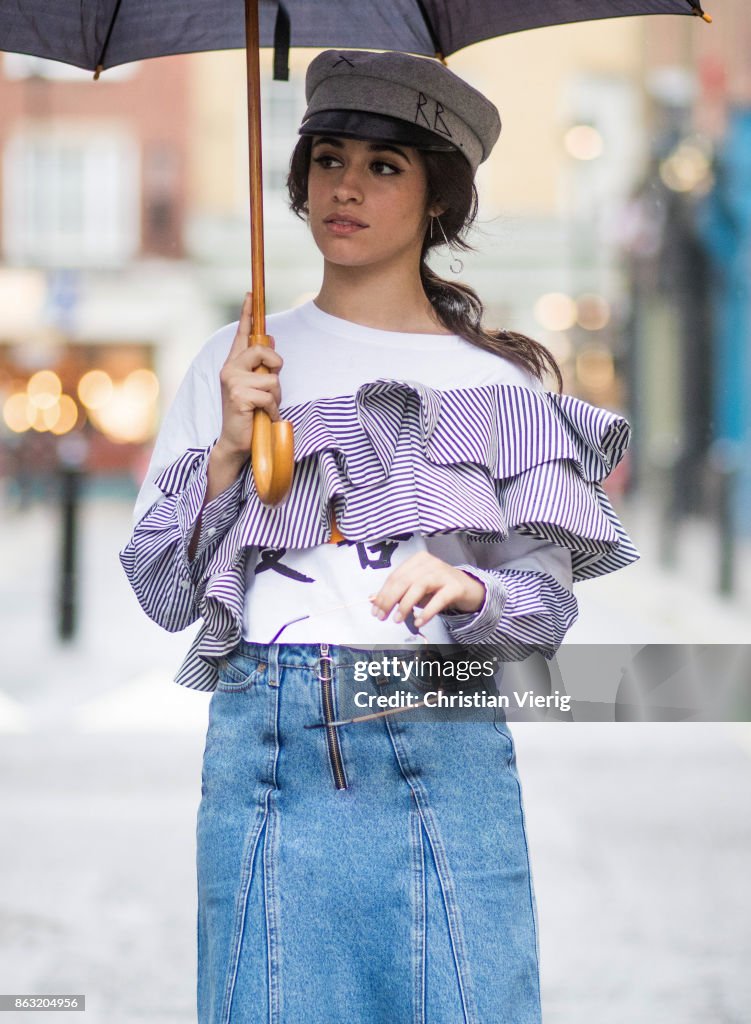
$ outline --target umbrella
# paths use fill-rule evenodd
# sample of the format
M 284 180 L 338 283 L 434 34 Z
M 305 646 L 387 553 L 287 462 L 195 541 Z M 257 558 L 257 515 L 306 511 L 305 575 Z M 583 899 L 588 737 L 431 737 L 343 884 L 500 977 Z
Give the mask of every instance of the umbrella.
M 247 55 L 253 315 L 249 344 L 267 344 L 263 268 L 259 46 L 274 45 L 274 76 L 287 79 L 289 46 L 390 49 L 445 58 L 465 46 L 497 36 L 555 24 L 647 14 L 689 15 L 712 21 L 702 9 L 701 0 L 383 0 L 379 3 L 357 3 L 345 0 L 244 0 L 244 12 L 239 0 L 125 0 L 0 0 L 0 49 L 52 59 L 94 71 L 96 79 L 104 69 L 145 58 L 208 50 L 231 49 L 245 45 Z M 272 422 L 264 410 L 255 411 L 251 459 L 256 489 L 262 501 L 272 505 L 282 502 L 291 485 L 293 466 L 293 436 L 290 422 Z

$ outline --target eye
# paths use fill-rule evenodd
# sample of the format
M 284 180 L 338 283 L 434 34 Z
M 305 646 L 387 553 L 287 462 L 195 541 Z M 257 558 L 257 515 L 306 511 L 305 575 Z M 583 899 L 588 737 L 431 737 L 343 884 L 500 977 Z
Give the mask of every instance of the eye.
M 313 158 L 313 162 L 325 168 L 330 167 L 329 161 L 340 164 L 341 162 L 337 157 L 331 154 L 326 154 Z
M 379 176 L 388 176 L 397 175 L 402 173 L 401 169 L 391 164 L 381 160 L 378 160 L 373 162 L 371 166 L 374 168 L 384 168 L 386 172 L 378 171 Z
M 391 176 L 401 174 L 402 170 L 396 166 L 383 160 L 374 160 L 370 165 L 376 172 L 378 176 Z M 332 154 L 323 154 L 313 158 L 313 162 L 326 169 L 332 166 L 341 166 L 341 162 L 340 158 Z

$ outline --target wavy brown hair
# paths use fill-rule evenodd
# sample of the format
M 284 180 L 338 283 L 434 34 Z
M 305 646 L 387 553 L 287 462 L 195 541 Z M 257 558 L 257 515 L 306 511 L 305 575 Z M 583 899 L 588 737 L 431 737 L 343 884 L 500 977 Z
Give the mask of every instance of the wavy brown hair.
M 423 240 L 420 263 L 420 276 L 426 294 L 440 322 L 449 330 L 472 344 L 505 358 L 530 373 L 542 382 L 545 371 L 549 370 L 556 379 L 559 393 L 564 389 L 561 371 L 551 352 L 539 342 L 515 331 L 486 329 L 482 324 L 484 309 L 482 301 L 474 290 L 467 285 L 443 279 L 428 266 L 427 257 L 432 248 L 444 244 L 443 236 L 438 230 L 431 239 L 429 227 Z M 461 152 L 421 151 L 427 179 L 426 210 L 434 205 L 446 206 L 440 220 L 447 238 L 453 247 L 466 251 L 474 250 L 465 238 L 477 216 L 478 196 L 471 167 Z M 301 136 L 292 153 L 287 184 L 291 208 L 298 217 L 306 219 L 308 179 L 313 136 Z

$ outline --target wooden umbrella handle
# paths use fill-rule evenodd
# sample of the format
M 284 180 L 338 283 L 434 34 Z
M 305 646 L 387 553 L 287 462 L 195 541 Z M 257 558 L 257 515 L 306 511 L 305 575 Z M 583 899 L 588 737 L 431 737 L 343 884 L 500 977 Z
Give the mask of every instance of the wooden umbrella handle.
M 256 409 L 253 414 L 253 431 L 251 443 L 251 465 L 257 492 L 264 503 L 274 506 L 282 502 L 290 490 L 294 466 L 294 439 L 292 423 L 285 420 L 273 421 L 264 409 Z M 271 338 L 267 335 L 250 334 L 249 344 L 270 346 Z M 256 372 L 265 373 L 271 372 L 263 365 L 256 367 Z
M 250 210 L 251 224 L 252 326 L 249 344 L 270 345 L 270 337 L 266 334 L 265 303 L 262 171 L 261 104 L 259 51 L 258 0 L 245 0 L 246 50 L 248 113 Z M 253 433 L 251 445 L 251 465 L 256 489 L 261 501 L 268 505 L 277 505 L 285 499 L 291 486 L 294 464 L 293 425 L 288 421 L 272 421 L 265 411 L 256 409 L 253 418 Z M 260 372 L 268 372 L 266 367 L 257 367 Z

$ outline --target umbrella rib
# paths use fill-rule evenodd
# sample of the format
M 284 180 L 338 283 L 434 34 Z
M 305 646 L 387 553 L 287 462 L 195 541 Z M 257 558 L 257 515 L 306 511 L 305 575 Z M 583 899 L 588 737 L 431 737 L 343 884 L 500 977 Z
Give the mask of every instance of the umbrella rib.
M 121 0 L 117 0 L 112 17 L 100 54 L 99 59 L 96 64 L 96 68 L 94 76 L 94 80 L 98 80 L 103 67 L 103 62 L 113 29 L 121 4 Z
M 711 23 L 712 21 L 711 17 L 705 13 L 702 7 L 701 0 L 688 0 L 689 4 L 693 8 L 695 15 L 700 16 L 705 22 Z
M 283 2 L 278 0 L 274 32 L 274 65 L 273 76 L 274 80 L 289 81 L 289 54 L 291 34 L 290 16 Z
M 440 40 L 428 14 L 423 0 L 416 0 L 416 3 L 422 17 L 430 38 L 432 46 L 435 52 L 436 57 L 445 63 L 445 59 L 441 45 Z

